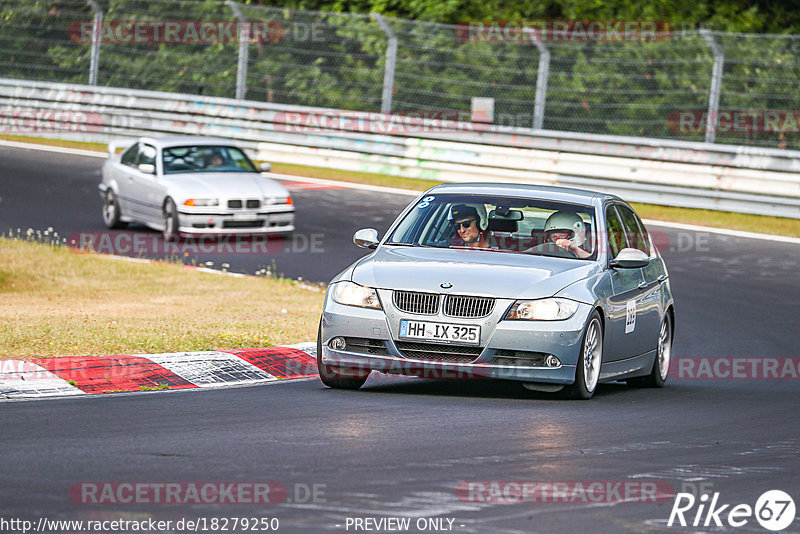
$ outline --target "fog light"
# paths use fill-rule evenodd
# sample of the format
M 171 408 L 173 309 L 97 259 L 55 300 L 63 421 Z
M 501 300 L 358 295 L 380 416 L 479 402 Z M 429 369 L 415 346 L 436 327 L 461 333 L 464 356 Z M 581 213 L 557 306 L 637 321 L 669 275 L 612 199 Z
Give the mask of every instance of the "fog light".
M 556 357 L 552 355 L 548 355 L 545 360 L 545 365 L 548 367 L 557 367 L 561 365 L 561 364 L 560 360 Z
M 342 337 L 333 337 L 329 342 L 329 347 L 334 350 L 344 350 L 346 346 L 346 340 Z

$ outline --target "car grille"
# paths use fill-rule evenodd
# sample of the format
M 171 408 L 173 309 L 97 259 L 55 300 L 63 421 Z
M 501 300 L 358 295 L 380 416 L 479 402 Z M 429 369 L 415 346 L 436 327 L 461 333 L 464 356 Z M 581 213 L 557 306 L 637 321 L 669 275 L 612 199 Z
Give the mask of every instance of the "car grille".
M 444 314 L 448 316 L 460 318 L 470 318 L 483 317 L 489 315 L 493 309 L 495 301 L 494 298 L 450 295 L 446 297 L 444 308 Z
M 493 364 L 500 365 L 523 366 L 545 366 L 545 360 L 549 354 L 537 352 L 523 351 L 517 351 L 502 349 L 496 352 L 493 360 Z
M 395 291 L 393 296 L 394 304 L 399 310 L 414 314 L 429 315 L 433 315 L 438 312 L 439 304 L 439 295 L 435 294 L 403 291 Z
M 365 338 L 345 337 L 346 347 L 345 345 L 345 350 L 352 352 L 379 355 L 389 355 L 388 351 L 383 340 Z
M 261 201 L 258 199 L 248 199 L 243 201 L 242 199 L 231 199 L 226 202 L 229 209 L 241 209 L 244 205 L 249 209 L 257 209 L 261 207 Z
M 223 228 L 259 228 L 263 227 L 265 223 L 264 220 L 238 221 L 234 220 L 227 220 L 223 221 Z
M 405 342 L 396 341 L 396 346 L 403 356 L 414 359 L 433 361 L 461 363 L 469 363 L 475 360 L 482 353 L 482 348 L 478 347 L 472 347 L 448 345 L 431 343 Z

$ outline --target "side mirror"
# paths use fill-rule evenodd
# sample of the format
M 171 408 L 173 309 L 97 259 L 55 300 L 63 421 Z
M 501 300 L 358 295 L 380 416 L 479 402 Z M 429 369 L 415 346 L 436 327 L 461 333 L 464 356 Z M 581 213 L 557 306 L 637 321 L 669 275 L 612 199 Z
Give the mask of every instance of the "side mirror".
M 263 162 L 259 164 L 259 168 L 261 172 L 270 172 L 271 170 L 271 163 L 265 162 Z
M 139 164 L 138 166 L 138 170 L 143 173 L 146 174 L 155 174 L 155 166 L 152 164 Z
M 646 267 L 650 262 L 649 256 L 645 253 L 637 249 L 629 248 L 623 248 L 618 254 L 610 263 L 610 268 L 639 268 Z
M 377 230 L 370 228 L 367 228 L 356 231 L 353 237 L 353 242 L 358 246 L 362 248 L 374 249 L 378 247 L 379 239 Z

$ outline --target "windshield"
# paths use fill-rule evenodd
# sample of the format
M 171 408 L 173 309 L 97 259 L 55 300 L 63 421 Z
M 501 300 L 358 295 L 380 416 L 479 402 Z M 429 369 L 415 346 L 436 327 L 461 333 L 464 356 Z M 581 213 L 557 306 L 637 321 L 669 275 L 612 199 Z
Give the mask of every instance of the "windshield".
M 164 174 L 192 173 L 201 172 L 258 172 L 248 157 L 239 148 L 228 146 L 184 146 L 178 147 L 165 148 L 162 153 Z
M 430 195 L 421 199 L 404 217 L 387 241 L 386 245 L 420 246 L 442 248 L 459 248 L 511 253 L 519 253 L 589 260 L 596 259 L 597 244 L 594 208 L 590 206 L 524 198 L 468 195 Z

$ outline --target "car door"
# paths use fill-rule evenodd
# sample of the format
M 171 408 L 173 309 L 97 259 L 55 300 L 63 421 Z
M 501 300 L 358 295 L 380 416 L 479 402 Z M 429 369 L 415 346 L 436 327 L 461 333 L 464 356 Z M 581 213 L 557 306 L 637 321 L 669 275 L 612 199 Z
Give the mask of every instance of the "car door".
M 136 167 L 132 173 L 130 182 L 132 191 L 132 196 L 135 200 L 139 215 L 145 221 L 159 224 L 162 219 L 162 205 L 164 185 L 158 178 L 156 169 L 157 151 L 155 147 L 149 144 L 143 143 L 140 147 L 136 162 Z M 151 165 L 154 172 L 144 172 L 140 170 L 142 165 Z
M 646 253 L 650 258 L 650 263 L 642 271 L 645 285 L 638 303 L 637 328 L 637 341 L 641 341 L 642 352 L 650 351 L 657 348 L 658 335 L 664 310 L 662 308 L 661 287 L 666 279 L 666 269 L 662 260 L 652 249 L 648 233 L 639 217 L 628 205 L 618 204 L 617 208 L 629 239 L 630 246 Z
M 612 294 L 609 300 L 607 323 L 608 334 L 607 339 L 608 345 L 605 349 L 604 359 L 610 361 L 622 360 L 639 355 L 643 345 L 637 334 L 637 327 L 641 332 L 641 327 L 637 322 L 640 309 L 640 302 L 645 286 L 642 268 L 615 268 L 610 270 Z M 609 258 L 613 259 L 622 249 L 630 246 L 623 222 L 614 203 L 606 204 L 605 212 L 609 250 Z
M 112 164 L 113 178 L 117 185 L 117 196 L 121 211 L 124 215 L 136 216 L 135 204 L 132 200 L 132 173 L 135 168 L 139 150 L 139 143 L 135 143 L 124 151 L 120 158 L 120 161 Z

